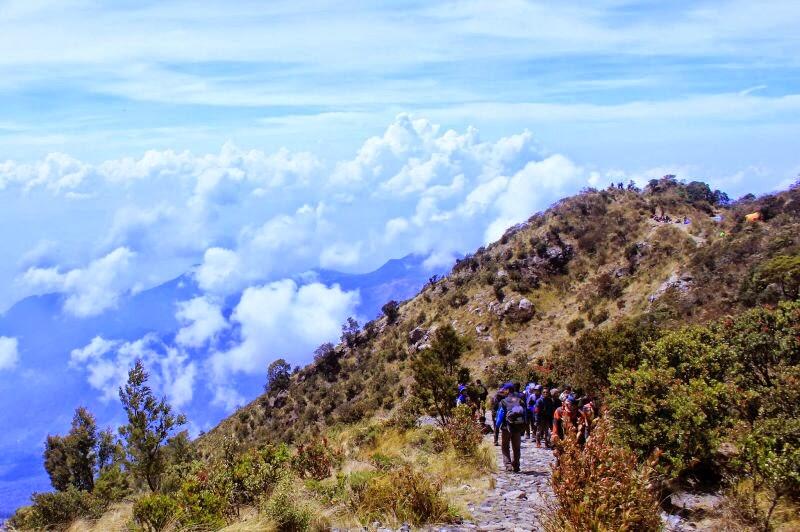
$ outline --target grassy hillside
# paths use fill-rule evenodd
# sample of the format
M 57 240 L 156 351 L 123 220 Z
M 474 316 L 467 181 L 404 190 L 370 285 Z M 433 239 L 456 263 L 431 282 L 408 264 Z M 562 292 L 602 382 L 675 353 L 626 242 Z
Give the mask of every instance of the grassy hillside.
M 510 230 L 498 241 L 459 261 L 448 276 L 432 280 L 417 296 L 401 304 L 398 319 L 390 326 L 385 316 L 365 325 L 353 346 L 338 344 L 332 352 L 294 374 L 287 391 L 265 393 L 198 440 L 202 453 L 212 454 L 226 435 L 246 446 L 278 441 L 301 441 L 339 423 L 354 423 L 372 415 L 387 416 L 410 392 L 409 361 L 435 327 L 449 322 L 469 343 L 464 360 L 474 376 L 494 385 L 506 376 L 525 377 L 524 373 L 547 369 L 550 349 L 581 329 L 607 326 L 627 316 L 649 312 L 666 324 L 708 321 L 759 302 L 770 302 L 770 293 L 748 293 L 747 282 L 755 268 L 774 255 L 796 253 L 800 247 L 800 191 L 793 190 L 761 198 L 746 198 L 727 207 L 711 204 L 703 198 L 691 198 L 686 186 L 667 179 L 652 184 L 644 191 L 612 189 L 600 191 L 591 190 L 563 200 Z M 687 216 L 691 224 L 661 223 L 651 219 L 655 212 L 682 221 Z M 745 214 L 762 211 L 764 222 L 745 223 Z M 522 300 L 530 302 L 530 309 L 519 310 Z
M 627 482 L 628 493 L 644 498 L 654 485 L 664 490 L 648 499 L 654 508 L 675 487 L 665 480 L 720 478 L 707 470 L 736 460 L 720 449 L 734 440 L 751 447 L 769 465 L 778 457 L 788 478 L 800 477 L 794 423 L 800 370 L 800 305 L 744 312 L 798 298 L 800 279 L 800 189 L 759 198 L 747 197 L 732 203 L 700 183 L 683 184 L 666 178 L 652 181 L 645 190 L 619 187 L 584 191 L 509 229 L 500 240 L 458 261 L 446 277 L 432 279 L 419 294 L 361 328 L 350 324 L 338 345 L 320 345 L 313 363 L 292 373 L 190 445 L 179 437 L 166 446 L 164 475 L 157 494 L 150 494 L 123 461 L 113 461 L 96 482 L 114 497 L 68 491 L 49 502 L 55 507 L 69 498 L 78 510 L 56 513 L 65 522 L 77 515 L 96 517 L 111 508 L 98 523 L 129 523 L 133 514 L 161 520 L 167 527 L 241 530 L 361 527 L 378 522 L 392 526 L 460 521 L 492 485 L 493 451 L 486 447 L 468 413 L 458 410 L 444 427 L 417 421 L 423 410 L 414 373 L 424 356 L 440 349 L 445 333 L 463 351 L 457 363 L 492 388 L 509 379 L 574 385 L 605 397 L 620 422 L 602 430 L 593 453 L 618 460 L 607 469 L 621 476 L 609 479 L 601 472 L 578 487 L 556 493 L 610 493 L 603 482 Z M 795 506 L 771 504 L 767 484 L 734 483 L 735 493 L 758 493 L 749 500 L 758 509 L 727 523 L 760 523 L 777 508 L 783 522 L 796 524 Z M 636 523 L 606 519 L 587 526 L 638 529 Z M 18 523 L 41 523 L 41 512 L 29 508 L 21 512 Z M 781 396 L 777 410 L 758 399 L 773 390 Z M 754 462 L 736 468 L 765 479 L 763 467 Z M 585 469 L 576 458 L 574 471 L 562 470 L 559 478 L 578 478 Z M 562 502 L 560 529 L 575 516 Z M 72 529 L 89 529 L 92 521 L 78 521 Z M 797 482 L 781 496 L 797 497 Z M 750 222 L 744 216 L 758 211 L 760 220 Z M 751 372 L 763 370 L 764 379 L 750 379 Z M 743 405 L 727 406 L 732 399 L 744 399 Z M 658 522 L 657 512 L 641 519 Z

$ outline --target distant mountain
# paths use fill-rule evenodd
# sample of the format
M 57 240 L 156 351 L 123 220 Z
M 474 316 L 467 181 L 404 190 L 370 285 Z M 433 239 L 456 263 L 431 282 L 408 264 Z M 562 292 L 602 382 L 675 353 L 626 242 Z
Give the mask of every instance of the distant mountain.
M 88 405 L 102 423 L 120 416 L 119 405 L 114 401 L 103 403 L 97 400 L 98 392 L 88 387 L 85 373 L 69 367 L 70 351 L 87 345 L 96 335 L 111 339 L 132 341 L 152 332 L 167 340 L 172 339 L 180 326 L 175 317 L 176 304 L 202 294 L 191 272 L 166 282 L 123 299 L 117 309 L 89 318 L 75 318 L 62 313 L 62 295 L 54 294 L 29 297 L 18 302 L 0 317 L 0 336 L 18 337 L 24 370 L 0 373 L 0 479 L 0 517 L 26 502 L 31 491 L 46 489 L 49 484 L 41 465 L 42 443 L 48 433 L 65 432 L 76 405 Z M 327 285 L 338 284 L 345 290 L 358 290 L 361 296 L 356 315 L 369 320 L 378 315 L 383 304 L 392 299 L 401 301 L 415 295 L 432 274 L 444 272 L 425 268 L 423 256 L 410 255 L 400 259 L 391 260 L 376 270 L 362 274 L 343 273 L 329 270 L 318 270 L 296 279 L 299 285 L 310 278 Z M 208 407 L 208 398 L 201 389 L 186 412 L 197 426 L 213 426 L 226 414 L 222 409 Z M 263 378 L 242 379 L 240 394 L 254 398 L 261 390 Z M 240 298 L 237 294 L 227 299 L 224 312 L 227 317 Z

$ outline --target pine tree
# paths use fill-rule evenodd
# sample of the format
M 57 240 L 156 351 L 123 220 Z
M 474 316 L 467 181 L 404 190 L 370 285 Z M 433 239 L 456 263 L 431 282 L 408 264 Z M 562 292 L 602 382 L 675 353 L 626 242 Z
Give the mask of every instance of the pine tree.
M 129 371 L 127 384 L 119 389 L 119 396 L 128 419 L 128 423 L 120 427 L 119 431 L 125 445 L 125 450 L 131 470 L 137 478 L 144 480 L 152 491 L 158 491 L 165 464 L 165 455 L 164 446 L 177 427 L 186 424 L 184 415 L 175 415 L 165 398 L 156 399 L 150 387 L 146 385 L 149 376 L 140 360 L 137 360 L 135 366 Z

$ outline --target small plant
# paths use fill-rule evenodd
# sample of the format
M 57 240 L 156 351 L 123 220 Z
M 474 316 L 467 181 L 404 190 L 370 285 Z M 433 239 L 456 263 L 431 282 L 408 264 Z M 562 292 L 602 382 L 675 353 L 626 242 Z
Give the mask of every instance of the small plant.
M 566 329 L 570 336 L 574 336 L 581 330 L 585 328 L 585 323 L 583 318 L 579 317 L 569 321 L 566 325 Z
M 310 528 L 312 517 L 310 510 L 297 502 L 299 498 L 290 479 L 285 479 L 278 486 L 270 498 L 264 504 L 262 508 L 263 513 L 269 518 L 276 530 L 283 532 L 298 532 L 307 530 Z
M 482 436 L 480 427 L 476 422 L 469 407 L 464 404 L 456 408 L 444 428 L 450 444 L 461 454 L 465 456 L 475 456 L 482 440 Z
M 649 486 L 655 471 L 650 462 L 638 466 L 636 455 L 624 448 L 615 446 L 611 441 L 608 423 L 601 420 L 582 449 L 574 430 L 567 430 L 564 438 L 559 440 L 557 460 L 553 467 L 551 483 L 556 499 L 550 503 L 544 522 L 547 531 L 619 530 L 640 531 L 657 531 L 662 529 L 658 501 Z
M 148 532 L 160 532 L 176 521 L 179 511 L 179 507 L 177 501 L 171 496 L 153 493 L 143 496 L 134 503 L 133 510 L 133 518 L 134 522 Z
M 454 522 L 455 514 L 441 494 L 441 482 L 431 478 L 428 474 L 418 471 L 409 466 L 405 466 L 387 472 L 386 474 L 374 477 L 368 481 L 365 487 L 354 494 L 351 504 L 356 513 L 366 522 L 379 521 L 387 521 L 408 522 L 415 526 L 419 526 L 429 523 Z
M 296 454 L 292 460 L 292 468 L 302 477 L 309 477 L 317 480 L 321 480 L 330 476 L 334 468 L 342 459 L 341 453 L 330 446 L 326 438 L 324 438 L 307 445 L 299 445 Z
M 391 425 L 402 430 L 409 430 L 414 428 L 418 425 L 418 421 L 423 409 L 423 405 L 419 398 L 415 396 L 410 396 L 405 399 L 394 411 L 390 420 Z

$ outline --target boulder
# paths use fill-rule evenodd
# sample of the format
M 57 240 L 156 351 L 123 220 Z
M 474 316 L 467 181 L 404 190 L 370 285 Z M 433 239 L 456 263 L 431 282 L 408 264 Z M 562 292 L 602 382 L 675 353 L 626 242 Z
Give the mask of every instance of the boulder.
M 526 322 L 533 318 L 535 311 L 532 302 L 526 298 L 523 298 L 518 301 L 514 299 L 508 300 L 502 307 L 500 313 L 501 317 L 511 322 L 520 323 Z
M 409 344 L 416 344 L 420 341 L 427 336 L 427 331 L 421 327 L 417 327 L 409 332 L 408 338 Z

